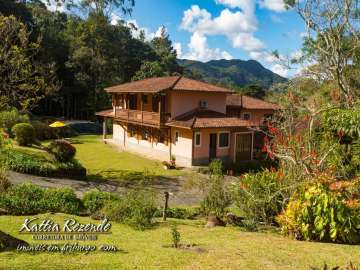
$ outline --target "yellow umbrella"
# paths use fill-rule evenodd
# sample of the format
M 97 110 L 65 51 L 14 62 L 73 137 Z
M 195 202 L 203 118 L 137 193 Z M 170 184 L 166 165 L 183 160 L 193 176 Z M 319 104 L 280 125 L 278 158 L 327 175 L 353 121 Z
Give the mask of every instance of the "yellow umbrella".
M 57 128 L 66 126 L 66 124 L 62 122 L 58 121 L 55 122 L 49 125 L 50 127 Z

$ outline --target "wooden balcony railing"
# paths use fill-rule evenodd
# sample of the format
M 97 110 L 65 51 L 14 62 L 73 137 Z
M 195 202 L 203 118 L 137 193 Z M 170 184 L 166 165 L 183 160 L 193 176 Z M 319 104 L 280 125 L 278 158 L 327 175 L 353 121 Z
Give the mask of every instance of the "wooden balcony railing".
M 116 118 L 127 121 L 128 122 L 133 122 L 142 124 L 146 124 L 150 125 L 159 126 L 163 123 L 165 122 L 165 116 L 157 112 L 152 112 L 136 110 L 120 109 L 116 109 L 115 112 L 115 118 Z

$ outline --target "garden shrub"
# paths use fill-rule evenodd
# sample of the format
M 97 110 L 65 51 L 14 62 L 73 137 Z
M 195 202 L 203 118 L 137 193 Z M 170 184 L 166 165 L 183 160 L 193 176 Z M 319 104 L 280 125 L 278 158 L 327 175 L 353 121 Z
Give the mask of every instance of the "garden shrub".
M 81 208 L 81 201 L 76 196 L 73 190 L 69 188 L 55 189 L 45 189 L 30 183 L 24 183 L 19 185 L 13 186 L 6 191 L 0 198 L 0 206 L 6 210 L 11 214 L 16 215 L 25 215 L 42 213 L 47 212 L 62 212 L 72 214 L 76 214 Z
M 6 170 L 2 167 L 0 167 L 0 194 L 5 192 L 11 187 L 11 183 L 8 178 L 7 175 Z
M 36 139 L 40 141 L 44 140 L 57 139 L 58 137 L 56 133 L 57 133 L 55 129 L 50 127 L 49 125 L 40 121 L 34 120 L 36 121 L 32 121 L 31 124 L 34 127 L 35 131 L 35 135 Z
M 72 160 L 69 162 L 54 162 L 46 159 L 46 158 L 35 155 L 33 155 L 12 149 L 8 149 L 5 153 L 5 165 L 8 170 L 29 174 L 52 177 L 61 177 L 77 179 L 86 179 L 86 169 L 76 160 Z
M 29 214 L 33 214 L 42 213 L 44 210 L 43 200 L 45 191 L 44 189 L 38 186 L 34 185 L 30 183 L 23 183 L 25 184 L 17 185 L 12 187 L 4 194 L 0 198 L 0 206 L 6 210 L 11 214 L 16 215 Z
M 273 223 L 274 219 L 282 210 L 291 194 L 290 190 L 287 186 L 286 181 L 280 172 L 274 172 L 267 170 L 262 172 L 245 174 L 236 182 L 232 184 L 232 196 L 235 204 L 243 215 L 245 219 L 257 222 L 264 222 L 267 224 Z
M 285 211 L 277 219 L 281 227 L 284 234 L 289 235 L 297 239 L 305 240 L 328 241 L 343 243 L 360 243 L 360 206 L 359 193 L 353 193 L 348 189 L 360 183 L 357 182 L 336 182 L 330 185 L 326 183 L 315 180 L 315 181 L 302 187 L 294 193 Z
M 226 212 L 226 208 L 230 205 L 231 201 L 229 194 L 225 186 L 223 173 L 222 170 L 222 164 L 221 160 L 214 159 L 209 166 L 209 173 L 210 173 L 209 177 L 208 186 L 205 197 L 201 203 L 201 210 L 205 215 L 214 214 L 218 217 L 223 217 Z
M 172 243 L 174 248 L 178 248 L 180 245 L 181 236 L 179 231 L 178 230 L 176 225 L 173 225 L 171 228 L 171 235 Z
M 156 207 L 154 194 L 146 191 L 132 190 L 125 193 L 119 200 L 107 202 L 100 212 L 111 220 L 126 224 L 136 229 L 142 230 L 148 228 L 152 226 L 152 219 L 154 218 L 156 211 Z
M 16 109 L 12 109 L 12 110 L 5 111 L 1 111 L 0 114 L 0 128 L 3 128 L 5 132 L 9 134 L 12 138 L 12 130 L 13 126 L 19 123 L 28 123 L 29 121 L 29 119 L 27 115 L 21 114 Z
M 233 166 L 233 169 L 237 175 L 238 174 L 248 173 L 250 172 L 255 173 L 263 171 L 264 169 L 277 168 L 278 166 L 277 161 L 266 158 L 267 159 L 261 160 L 243 161 L 235 163 Z
M 105 192 L 94 190 L 85 193 L 82 199 L 84 207 L 92 214 L 93 214 L 102 208 L 103 208 L 106 203 L 110 201 L 118 200 L 119 198 L 118 196 L 114 194 L 109 192 Z
M 66 162 L 71 161 L 74 157 L 76 153 L 76 148 L 68 142 L 65 140 L 53 140 L 48 147 L 48 151 L 52 154 L 53 154 L 56 160 L 60 162 Z
M 81 200 L 75 194 L 73 189 L 69 188 L 60 188 L 58 189 L 49 189 L 45 190 L 44 199 L 44 210 L 52 212 L 59 212 L 72 214 L 76 214 L 81 210 L 82 206 Z
M 17 143 L 21 146 L 26 146 L 31 144 L 35 142 L 35 132 L 34 128 L 31 124 L 27 123 L 18 123 L 12 127 L 12 132 L 15 136 L 15 139 Z
M 15 150 L 10 150 L 10 149 L 6 151 L 6 160 L 5 162 L 7 169 L 18 172 L 22 173 L 38 175 L 45 176 L 51 176 L 52 172 L 56 169 L 54 164 L 52 164 L 44 158 L 42 158 Z
M 185 219 L 193 219 L 200 214 L 201 211 L 199 207 L 170 207 L 172 208 L 168 208 L 167 211 L 166 215 L 168 218 Z M 162 217 L 163 213 L 163 208 L 158 208 L 155 215 L 157 217 Z
M 87 174 L 86 168 L 82 166 L 80 162 L 74 159 L 73 160 L 66 162 L 59 162 L 55 163 L 55 169 L 52 173 L 52 176 L 70 178 L 80 180 L 85 180 L 86 178 L 86 172 Z

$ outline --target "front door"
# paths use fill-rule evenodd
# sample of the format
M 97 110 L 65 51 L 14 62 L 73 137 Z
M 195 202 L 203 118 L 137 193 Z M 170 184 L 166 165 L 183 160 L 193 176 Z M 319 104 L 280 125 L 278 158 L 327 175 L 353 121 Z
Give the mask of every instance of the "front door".
M 215 158 L 216 158 L 216 154 L 217 138 L 217 134 L 215 133 L 211 133 L 210 135 L 209 152 L 209 161 L 210 161 Z
M 249 160 L 251 160 L 252 148 L 252 134 L 247 134 L 237 134 L 236 137 L 236 150 L 235 148 L 236 154 L 236 161 Z

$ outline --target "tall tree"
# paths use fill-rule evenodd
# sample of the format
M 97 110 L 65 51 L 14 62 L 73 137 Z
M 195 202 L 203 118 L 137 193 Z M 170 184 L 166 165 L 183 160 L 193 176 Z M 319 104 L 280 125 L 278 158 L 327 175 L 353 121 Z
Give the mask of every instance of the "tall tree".
M 106 12 L 109 8 L 113 7 L 117 8 L 121 8 L 121 9 L 124 14 L 130 14 L 135 4 L 135 0 L 81 0 L 80 3 L 81 6 L 87 8 L 91 10 L 91 12 L 106 14 Z
M 177 55 L 176 51 L 173 47 L 170 39 L 165 27 L 162 26 L 160 36 L 152 39 L 149 44 L 156 54 L 156 60 L 149 61 L 145 61 L 141 66 L 140 70 L 138 70 L 132 80 L 138 80 L 153 77 L 167 76 L 170 75 L 180 74 L 184 71 L 177 62 Z
M 160 36 L 158 37 L 153 38 L 150 43 L 151 47 L 155 50 L 160 59 L 160 63 L 163 68 L 166 72 L 170 74 L 175 73 L 179 73 L 183 71 L 180 67 L 177 62 L 177 53 L 173 46 L 165 27 L 163 26 L 161 29 Z
M 313 67 L 308 69 L 308 71 L 322 78 L 334 80 L 337 84 L 342 95 L 342 104 L 347 107 L 352 106 L 356 97 L 360 96 L 360 89 L 354 86 L 349 75 L 354 68 L 356 57 L 360 47 L 360 39 L 359 20 L 360 8 L 358 0 L 343 0 L 339 1 L 329 0 L 283 0 L 288 8 L 293 8 L 300 16 L 304 20 L 308 33 L 304 46 L 305 55 L 309 60 L 318 63 Z
M 140 67 L 142 61 L 153 59 L 155 56 L 150 47 L 140 41 L 133 38 L 129 28 L 123 24 L 111 25 L 108 18 L 102 14 L 95 13 L 91 13 L 88 19 L 84 21 L 78 18 L 71 18 L 67 26 L 66 35 L 70 46 L 69 59 L 66 64 L 74 75 L 76 87 L 87 91 L 86 105 L 83 109 L 90 113 L 96 110 L 109 106 L 110 100 L 103 88 L 110 85 L 121 83 L 128 81 Z
M 29 35 L 24 24 L 18 20 L 13 16 L 6 17 L 0 16 L 0 43 L 0 108 L 3 109 L 7 107 L 15 107 L 21 110 L 29 110 L 35 107 L 41 99 L 57 90 L 58 89 L 53 63 L 45 64 L 37 58 L 41 41 L 33 42 L 30 40 Z

